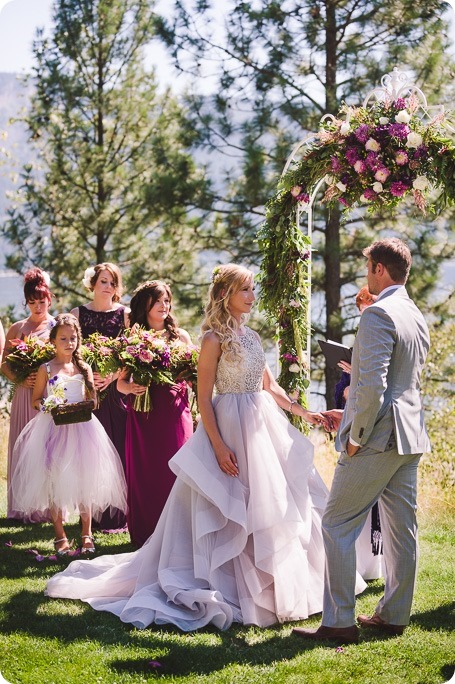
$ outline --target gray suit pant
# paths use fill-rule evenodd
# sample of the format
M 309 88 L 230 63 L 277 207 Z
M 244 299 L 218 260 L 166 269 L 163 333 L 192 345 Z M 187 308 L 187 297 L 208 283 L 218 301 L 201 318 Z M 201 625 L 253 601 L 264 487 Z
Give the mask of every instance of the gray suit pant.
M 322 523 L 326 559 L 323 613 L 322 624 L 331 627 L 347 627 L 355 624 L 355 592 L 356 558 L 355 544 L 371 508 L 379 500 L 385 571 L 385 591 L 375 611 L 387 623 L 399 625 L 408 625 L 416 577 L 418 548 L 416 512 L 417 470 L 421 455 L 399 455 L 394 440 L 387 445 L 387 451 L 381 452 L 363 446 L 354 457 L 348 457 L 345 451 L 340 454 Z

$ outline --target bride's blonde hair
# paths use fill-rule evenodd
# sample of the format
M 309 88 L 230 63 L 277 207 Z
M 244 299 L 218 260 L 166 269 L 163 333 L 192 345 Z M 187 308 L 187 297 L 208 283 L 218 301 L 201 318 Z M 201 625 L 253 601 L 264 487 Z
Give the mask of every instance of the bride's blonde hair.
M 201 336 L 210 331 L 214 332 L 220 340 L 222 352 L 226 354 L 227 358 L 233 361 L 243 357 L 242 348 L 238 340 L 237 331 L 237 322 L 229 310 L 229 301 L 231 296 L 235 294 L 246 284 L 253 284 L 253 273 L 244 267 L 231 263 L 225 265 L 215 266 L 212 275 L 212 283 L 209 289 L 207 303 L 205 309 L 205 315 L 201 327 Z M 248 317 L 243 315 L 242 322 Z

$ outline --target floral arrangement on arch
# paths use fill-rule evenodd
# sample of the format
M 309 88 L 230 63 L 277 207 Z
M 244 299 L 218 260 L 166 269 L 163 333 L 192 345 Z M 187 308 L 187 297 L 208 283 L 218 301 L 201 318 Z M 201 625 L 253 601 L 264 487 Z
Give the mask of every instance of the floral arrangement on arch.
M 305 391 L 309 384 L 310 371 L 304 353 L 310 325 L 308 314 L 311 252 L 310 238 L 302 233 L 297 223 L 298 210 L 305 210 L 318 183 L 324 178 L 327 185 L 322 201 L 330 205 L 342 205 L 344 215 L 356 206 L 365 206 L 369 213 L 396 206 L 409 197 L 421 212 L 436 211 L 455 201 L 455 145 L 446 132 L 444 114 L 439 114 L 427 123 L 419 115 L 419 100 L 412 94 L 408 97 L 375 102 L 370 108 L 343 106 L 338 116 L 326 119 L 320 124 L 320 130 L 306 147 L 304 155 L 280 179 L 276 193 L 266 205 L 266 219 L 257 235 L 262 257 L 259 279 L 261 290 L 261 307 L 271 322 L 277 325 L 278 354 L 281 370 L 278 381 L 293 399 L 298 399 L 305 405 Z M 439 197 L 432 194 L 435 189 L 439 190 Z

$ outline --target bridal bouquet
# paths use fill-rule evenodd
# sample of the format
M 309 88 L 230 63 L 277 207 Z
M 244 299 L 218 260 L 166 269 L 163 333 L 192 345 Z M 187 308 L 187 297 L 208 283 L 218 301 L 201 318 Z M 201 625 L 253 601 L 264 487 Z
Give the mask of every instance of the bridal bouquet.
M 12 350 L 6 358 L 8 365 L 15 376 L 15 380 L 10 393 L 10 399 L 11 399 L 18 385 L 26 379 L 29 375 L 37 370 L 39 366 L 51 360 L 55 355 L 55 347 L 49 342 L 45 342 L 36 337 L 30 336 L 23 339 L 11 339 L 10 344 Z
M 198 417 L 197 394 L 197 371 L 200 349 L 197 345 L 188 345 L 178 341 L 171 344 L 170 349 L 171 354 L 170 365 L 170 369 L 174 382 L 178 382 L 184 380 L 190 385 L 192 391 L 191 410 L 194 426 L 197 426 Z
M 119 356 L 122 366 L 130 371 L 131 376 L 134 382 L 148 388 L 152 382 L 158 384 L 174 384 L 170 370 L 170 364 L 171 354 L 169 346 L 161 334 L 151 331 L 147 331 L 141 328 L 125 330 L 122 338 L 123 344 Z M 152 409 L 149 392 L 147 391 L 142 395 L 136 396 L 133 405 L 134 410 L 141 412 L 148 412 Z
M 116 373 L 122 366 L 121 360 L 119 355 L 122 349 L 123 343 L 121 337 L 111 338 L 105 336 L 97 332 L 88 336 L 83 342 L 81 349 L 83 360 L 88 363 L 94 372 L 98 372 L 103 378 L 112 373 Z M 98 400 L 101 402 L 107 394 L 108 388 L 98 393 Z

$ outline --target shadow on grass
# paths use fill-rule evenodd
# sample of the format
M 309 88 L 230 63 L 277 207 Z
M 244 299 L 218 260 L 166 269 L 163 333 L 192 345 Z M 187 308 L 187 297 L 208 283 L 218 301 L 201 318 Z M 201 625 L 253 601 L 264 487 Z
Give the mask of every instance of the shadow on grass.
M 437 630 L 441 629 L 453 632 L 455 629 L 455 602 L 452 602 L 439 606 L 435 609 L 417 613 L 411 616 L 411 624 L 417 625 L 425 630 Z

